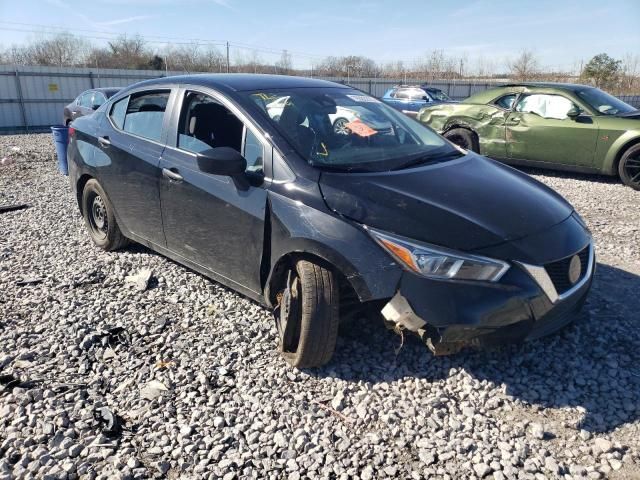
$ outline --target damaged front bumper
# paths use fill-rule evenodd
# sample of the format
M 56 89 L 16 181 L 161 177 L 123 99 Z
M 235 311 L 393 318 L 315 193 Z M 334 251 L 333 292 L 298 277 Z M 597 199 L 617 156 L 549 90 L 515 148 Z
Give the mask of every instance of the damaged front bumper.
M 467 346 L 488 346 L 537 338 L 551 333 L 570 323 L 583 304 L 590 288 L 595 268 L 595 256 L 592 244 L 589 245 L 587 265 L 581 278 L 563 294 L 556 292 L 545 269 L 515 262 L 513 266 L 499 283 L 461 282 L 431 280 L 409 272 L 403 274 L 396 294 L 381 310 L 388 326 L 396 331 L 408 331 L 418 334 L 435 355 L 452 354 Z

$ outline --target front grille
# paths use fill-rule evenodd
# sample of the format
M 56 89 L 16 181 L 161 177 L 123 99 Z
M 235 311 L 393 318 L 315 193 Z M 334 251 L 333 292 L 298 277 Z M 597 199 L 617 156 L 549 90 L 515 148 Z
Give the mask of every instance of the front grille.
M 544 267 L 552 282 L 558 294 L 561 295 L 573 287 L 577 283 L 584 278 L 587 272 L 589 257 L 589 245 L 577 253 L 580 260 L 581 268 L 580 278 L 574 283 L 572 284 L 569 278 L 569 268 L 571 260 L 574 255 L 568 257 L 545 265 Z

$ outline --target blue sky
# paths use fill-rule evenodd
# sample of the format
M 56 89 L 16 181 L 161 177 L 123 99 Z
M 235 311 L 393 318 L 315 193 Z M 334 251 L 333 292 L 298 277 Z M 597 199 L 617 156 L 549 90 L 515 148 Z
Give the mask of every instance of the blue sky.
M 160 42 L 171 36 L 183 42 L 192 39 L 227 41 L 252 45 L 265 49 L 293 51 L 294 64 L 306 64 L 318 58 L 295 54 L 297 52 L 319 56 L 355 54 L 364 55 L 381 62 L 396 60 L 412 61 L 435 49 L 456 57 L 464 55 L 471 66 L 481 58 L 500 66 L 524 48 L 533 50 L 543 65 L 568 68 L 602 51 L 620 59 L 625 53 L 640 54 L 640 0 L 610 0 L 606 2 L 587 0 L 468 0 L 445 1 L 389 0 L 181 0 L 0 0 L 0 45 L 6 46 L 42 36 L 43 29 L 34 25 L 83 29 L 76 33 L 89 36 L 107 37 L 117 34 L 137 34 Z M 258 54 L 265 59 L 278 56 L 264 51 Z M 162 44 L 153 42 L 152 47 L 162 48 Z

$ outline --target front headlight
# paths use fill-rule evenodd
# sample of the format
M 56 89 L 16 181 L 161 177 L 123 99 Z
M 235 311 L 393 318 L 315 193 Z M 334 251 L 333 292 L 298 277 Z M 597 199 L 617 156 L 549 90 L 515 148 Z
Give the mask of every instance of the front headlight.
M 413 242 L 370 228 L 366 229 L 376 242 L 380 245 L 406 268 L 427 278 L 443 280 L 470 280 L 496 282 L 504 275 L 509 268 L 509 264 L 503 261 L 475 255 L 468 254 L 426 244 Z

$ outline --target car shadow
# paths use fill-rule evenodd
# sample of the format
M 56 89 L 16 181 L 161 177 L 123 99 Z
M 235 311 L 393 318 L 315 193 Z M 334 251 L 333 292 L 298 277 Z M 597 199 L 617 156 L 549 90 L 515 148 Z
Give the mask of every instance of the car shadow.
M 576 180 L 586 181 L 605 184 L 622 184 L 619 177 L 599 174 L 588 174 L 584 173 L 560 170 L 543 169 L 541 168 L 517 165 L 511 165 L 515 168 L 530 175 L 551 177 L 558 178 L 568 178 Z
M 320 377 L 330 376 L 372 384 L 418 378 L 434 382 L 451 378 L 453 369 L 464 372 L 480 381 L 487 381 L 502 387 L 506 395 L 528 404 L 541 407 L 580 407 L 583 416 L 575 426 L 594 432 L 607 432 L 640 416 L 640 317 L 637 313 L 640 309 L 640 276 L 607 265 L 598 264 L 595 280 L 586 304 L 574 322 L 561 331 L 539 340 L 487 350 L 471 350 L 447 357 L 434 357 L 416 337 L 405 338 L 401 347 L 401 339 L 394 333 L 386 330 L 379 319 L 360 319 L 344 327 L 333 361 L 325 368 L 307 373 Z

